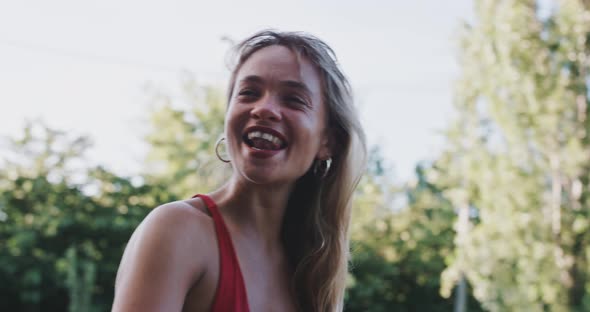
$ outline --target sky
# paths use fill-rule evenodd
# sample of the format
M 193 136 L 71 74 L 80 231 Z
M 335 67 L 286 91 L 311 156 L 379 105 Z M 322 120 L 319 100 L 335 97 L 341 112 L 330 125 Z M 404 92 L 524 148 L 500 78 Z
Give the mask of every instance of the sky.
M 440 133 L 451 119 L 453 82 L 459 76 L 457 37 L 460 24 L 473 18 L 473 5 L 469 0 L 353 1 L 220 1 L 112 1 L 32 1 L 19 1 L 0 1 L 0 136 L 18 136 L 26 119 L 44 121 L 50 126 L 73 134 L 90 136 L 94 144 L 87 156 L 92 163 L 101 164 L 122 175 L 134 175 L 140 170 L 147 148 L 141 139 L 147 128 L 146 119 L 150 102 L 145 87 L 148 83 L 168 90 L 179 86 L 184 72 L 190 72 L 203 83 L 226 88 L 229 71 L 227 66 L 228 38 L 239 40 L 265 28 L 305 31 L 324 39 L 335 51 L 344 71 L 352 83 L 358 107 L 370 144 L 379 146 L 397 181 L 410 180 L 416 163 L 434 159 L 445 143 Z

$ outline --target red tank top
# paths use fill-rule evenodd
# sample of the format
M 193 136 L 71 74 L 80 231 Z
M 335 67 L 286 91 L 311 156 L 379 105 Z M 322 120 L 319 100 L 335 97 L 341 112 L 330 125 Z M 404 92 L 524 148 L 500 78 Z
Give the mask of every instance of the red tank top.
M 209 196 L 199 194 L 192 197 L 198 197 L 202 199 L 210 212 L 214 222 L 217 239 L 219 252 L 219 267 L 220 267 L 218 284 L 211 312 L 249 312 L 248 304 L 245 286 L 239 264 L 230 235 L 214 201 Z

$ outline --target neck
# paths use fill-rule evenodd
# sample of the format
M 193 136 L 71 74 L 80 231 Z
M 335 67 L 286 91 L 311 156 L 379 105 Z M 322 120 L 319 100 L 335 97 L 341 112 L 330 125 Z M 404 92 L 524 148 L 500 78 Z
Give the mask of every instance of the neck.
M 260 185 L 240 179 L 235 173 L 228 183 L 215 192 L 211 194 L 225 217 L 244 237 L 249 237 L 258 241 L 268 247 L 273 249 L 280 245 L 283 220 L 286 210 L 289 196 L 295 184 Z

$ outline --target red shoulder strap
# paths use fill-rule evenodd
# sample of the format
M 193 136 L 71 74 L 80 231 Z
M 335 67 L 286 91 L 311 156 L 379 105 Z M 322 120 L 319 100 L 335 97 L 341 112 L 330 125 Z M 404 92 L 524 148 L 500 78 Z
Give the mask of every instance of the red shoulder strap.
M 216 294 L 212 308 L 212 312 L 226 312 L 230 311 L 243 312 L 249 312 L 246 290 L 239 264 L 231 238 L 226 226 L 216 204 L 209 196 L 198 194 L 192 197 L 198 197 L 202 199 L 210 212 L 214 222 L 218 244 L 220 263 L 219 279 Z

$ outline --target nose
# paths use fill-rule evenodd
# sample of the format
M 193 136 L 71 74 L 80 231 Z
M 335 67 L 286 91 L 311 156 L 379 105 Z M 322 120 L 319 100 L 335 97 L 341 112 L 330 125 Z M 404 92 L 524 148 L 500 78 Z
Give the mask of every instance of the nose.
M 259 120 L 280 121 L 282 118 L 281 114 L 281 110 L 279 100 L 275 97 L 277 96 L 269 95 L 262 98 L 254 104 L 255 106 L 251 111 L 251 117 L 255 119 Z

